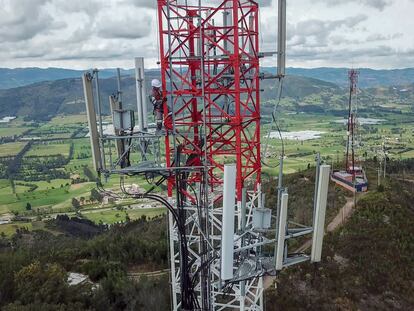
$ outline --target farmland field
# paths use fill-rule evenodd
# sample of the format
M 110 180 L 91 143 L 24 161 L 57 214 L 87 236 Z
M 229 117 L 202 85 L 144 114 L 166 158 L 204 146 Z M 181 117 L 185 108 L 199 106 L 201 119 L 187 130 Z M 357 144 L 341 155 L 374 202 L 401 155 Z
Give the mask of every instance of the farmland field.
M 13 135 L 19 136 L 30 129 L 32 129 L 28 127 L 0 127 L 0 137 L 4 137 L 15 136 Z
M 11 236 L 15 233 L 17 229 L 25 228 L 29 230 L 40 230 L 40 229 L 44 230 L 45 228 L 45 223 L 41 221 L 35 221 L 33 222 L 19 222 L 8 224 L 6 224 L 0 225 L 0 233 L 4 232 L 3 233 L 7 236 Z
M 121 211 L 117 210 L 95 211 L 93 212 L 83 213 L 84 217 L 97 223 L 100 221 L 107 224 L 112 224 L 118 222 L 122 222 L 126 220 L 127 214 L 131 220 L 140 218 L 144 215 L 149 218 L 152 218 L 166 213 L 168 211 L 164 208 L 151 208 L 149 209 L 143 209 L 125 210 Z
M 89 138 L 80 137 L 53 141 L 34 142 L 22 161 L 22 169 L 27 169 L 29 174 L 22 174 L 20 179 L 15 180 L 15 187 L 13 191 L 9 180 L 0 180 L 0 215 L 6 213 L 27 213 L 25 204 L 30 203 L 33 210 L 50 213 L 73 211 L 72 199 L 89 198 L 91 189 L 95 188 L 96 175 L 93 170 Z M 303 170 L 314 165 L 316 153 L 320 151 L 323 161 L 337 167 L 344 157 L 346 134 L 345 124 L 339 122 L 343 117 L 321 114 L 283 113 L 278 114 L 280 128 L 284 133 L 283 145 L 285 153 L 284 173 L 287 174 Z M 383 119 L 382 123 L 371 125 L 361 125 L 358 139 L 361 143 L 357 153 L 360 159 L 369 158 L 379 155 L 384 142 L 389 157 L 399 159 L 414 157 L 414 116 L 410 114 L 381 113 L 377 115 L 367 114 L 362 117 Z M 76 131 L 86 129 L 85 116 L 75 114 L 74 116 L 56 117 L 49 122 L 40 124 L 30 135 L 34 136 L 46 134 L 46 139 L 56 136 L 70 136 Z M 262 142 L 262 152 L 267 151 L 263 158 L 263 172 L 270 176 L 275 176 L 279 173 L 277 167 L 282 149 L 282 143 L 276 132 L 268 141 L 267 136 L 269 130 L 275 131 L 268 122 L 269 118 L 264 116 L 261 130 Z M 97 212 L 83 211 L 83 216 L 97 222 L 101 221 L 111 223 L 125 220 L 125 211 L 107 210 Z M 53 166 L 53 175 L 49 175 L 47 170 L 40 175 L 34 169 L 40 169 L 43 163 L 54 164 L 53 156 L 60 155 L 66 158 L 69 156 L 71 143 L 73 146 L 73 156 L 60 166 Z M 0 144 L 0 156 L 14 156 L 25 146 L 24 142 Z M 162 211 L 155 209 L 125 209 L 131 219 L 138 218 L 144 214 L 150 217 L 157 215 Z M 113 176 L 104 182 L 104 188 L 119 192 L 119 176 Z M 142 178 L 131 178 L 126 182 L 138 184 L 141 189 L 147 189 L 151 186 Z M 40 180 L 22 180 L 29 176 L 41 176 Z M 319 132 L 319 136 L 308 140 L 311 131 Z M 88 209 L 99 204 L 95 202 L 87 204 Z M 229 158 L 223 158 L 223 161 L 233 161 Z M 130 159 L 137 159 L 134 154 Z
M 46 142 L 44 143 L 34 144 L 26 154 L 26 156 L 44 156 L 61 155 L 66 157 L 69 156 L 70 144 L 66 143 L 58 143 Z
M 11 142 L 13 143 L 8 143 L 0 145 L 0 157 L 16 156 L 23 148 L 26 144 L 26 142 Z
M 76 124 L 80 124 L 85 125 L 87 121 L 86 115 L 68 115 L 64 116 L 57 116 L 52 119 L 49 123 L 49 124 L 54 125 L 59 125 L 59 126 L 63 125 Z

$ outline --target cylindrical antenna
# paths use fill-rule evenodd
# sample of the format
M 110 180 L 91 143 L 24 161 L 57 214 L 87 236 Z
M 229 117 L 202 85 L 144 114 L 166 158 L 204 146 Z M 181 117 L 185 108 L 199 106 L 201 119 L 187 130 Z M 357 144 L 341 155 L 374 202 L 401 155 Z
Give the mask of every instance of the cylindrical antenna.
M 277 75 L 280 79 L 285 76 L 286 61 L 286 0 L 279 0 L 278 3 L 278 42 L 277 65 Z
M 119 109 L 122 109 L 122 98 L 121 81 L 121 73 L 120 68 L 117 68 L 117 90 Z
M 147 102 L 146 91 L 145 78 L 144 57 L 135 57 L 135 70 L 137 101 L 138 123 L 138 127 L 140 131 L 147 131 L 148 126 L 147 113 Z

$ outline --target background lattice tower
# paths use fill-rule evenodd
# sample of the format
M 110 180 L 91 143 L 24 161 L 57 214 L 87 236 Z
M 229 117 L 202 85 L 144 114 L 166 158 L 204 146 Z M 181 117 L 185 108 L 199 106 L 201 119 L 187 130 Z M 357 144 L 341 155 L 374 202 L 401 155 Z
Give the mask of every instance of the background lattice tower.
M 357 118 L 357 110 L 356 101 L 358 89 L 357 87 L 359 71 L 352 69 L 348 71 L 349 85 L 350 83 L 349 93 L 347 133 L 346 163 L 346 170 L 351 171 L 354 175 L 354 167 L 357 166 L 357 161 L 355 153 L 355 148 L 357 144 L 357 140 L 358 136 L 357 133 L 358 129 Z

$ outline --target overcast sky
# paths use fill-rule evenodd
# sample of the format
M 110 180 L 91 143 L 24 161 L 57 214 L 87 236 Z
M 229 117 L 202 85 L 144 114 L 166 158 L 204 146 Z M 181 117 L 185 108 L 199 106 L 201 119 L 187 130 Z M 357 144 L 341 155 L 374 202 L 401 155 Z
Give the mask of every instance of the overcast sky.
M 157 0 L 0 0 L 0 67 L 58 67 L 82 69 L 94 67 L 115 67 L 132 68 L 134 56 L 146 56 L 146 68 L 157 68 L 156 12 L 154 8 Z M 343 67 L 398 68 L 414 67 L 414 0 L 288 0 L 288 55 L 287 66 L 292 67 L 318 67 L 322 66 Z M 261 5 L 261 39 L 262 51 L 276 50 L 277 0 L 258 0 Z M 273 59 L 266 59 L 262 65 L 275 66 Z M 220 0 L 209 0 L 215 4 Z

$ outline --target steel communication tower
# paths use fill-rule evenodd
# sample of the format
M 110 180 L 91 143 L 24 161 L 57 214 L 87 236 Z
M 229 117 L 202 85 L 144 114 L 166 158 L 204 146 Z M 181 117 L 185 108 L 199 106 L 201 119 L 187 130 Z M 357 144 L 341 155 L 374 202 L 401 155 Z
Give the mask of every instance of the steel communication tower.
M 330 166 L 317 164 L 313 222 L 305 226 L 288 221 L 288 194 L 281 181 L 283 174 L 283 153 L 281 157 L 277 207 L 267 207 L 261 188 L 260 79 L 277 78 L 281 82 L 285 74 L 286 22 L 286 0 L 279 0 L 279 15 L 278 70 L 276 76 L 267 76 L 259 72 L 259 59 L 271 53 L 259 53 L 259 3 L 251 0 L 220 0 L 204 6 L 200 0 L 157 0 L 157 10 L 159 33 L 161 74 L 163 96 L 165 133 L 152 131 L 147 121 L 144 62 L 142 58 L 135 59 L 136 71 L 138 129 L 135 125 L 135 111 L 124 109 L 122 102 L 121 78 L 119 73 L 117 93 L 109 98 L 115 135 L 105 134 L 103 128 L 98 71 L 83 74 L 83 81 L 94 165 L 99 176 L 120 175 L 120 187 L 123 193 L 138 199 L 155 200 L 168 208 L 172 303 L 172 310 L 263 310 L 263 276 L 268 275 L 274 276 L 283 268 L 306 261 L 319 262 L 321 257 Z M 124 183 L 124 177 L 144 176 L 147 181 L 159 178 L 145 193 L 127 192 Z M 313 234 L 311 254 L 289 253 L 289 239 Z M 167 198 L 151 192 L 163 182 L 167 183 Z M 164 140 L 165 152 L 161 150 L 160 140 Z
M 165 138 L 167 167 L 178 166 L 187 166 L 191 163 L 203 166 L 202 170 L 194 170 L 183 183 L 176 179 L 168 179 L 168 194 L 171 201 L 175 188 L 177 208 L 181 210 L 189 232 L 187 236 L 189 248 L 199 248 L 198 252 L 189 252 L 189 261 L 198 262 L 201 271 L 199 283 L 195 287 L 202 297 L 203 309 L 242 308 L 247 298 L 250 309 L 262 309 L 262 278 L 245 281 L 243 287 L 235 283 L 222 288 L 220 273 L 220 261 L 214 254 L 220 247 L 223 227 L 222 218 L 223 210 L 219 203 L 223 195 L 223 173 L 225 163 L 235 163 L 238 230 L 250 225 L 251 217 L 241 220 L 241 212 L 244 189 L 248 190 L 246 196 L 248 213 L 261 204 L 260 183 L 261 164 L 260 155 L 260 114 L 258 4 L 254 1 L 232 1 L 222 1 L 216 6 L 191 5 L 186 1 L 158 1 L 158 18 L 159 22 L 162 84 L 168 100 L 164 108 L 165 114 L 171 113 L 174 125 L 172 133 Z M 181 279 L 178 244 L 177 226 L 171 217 L 170 230 L 171 260 L 173 284 L 174 309 L 178 309 L 182 300 L 180 291 Z M 224 293 L 232 299 L 219 299 Z M 202 211 L 197 210 L 196 201 Z

